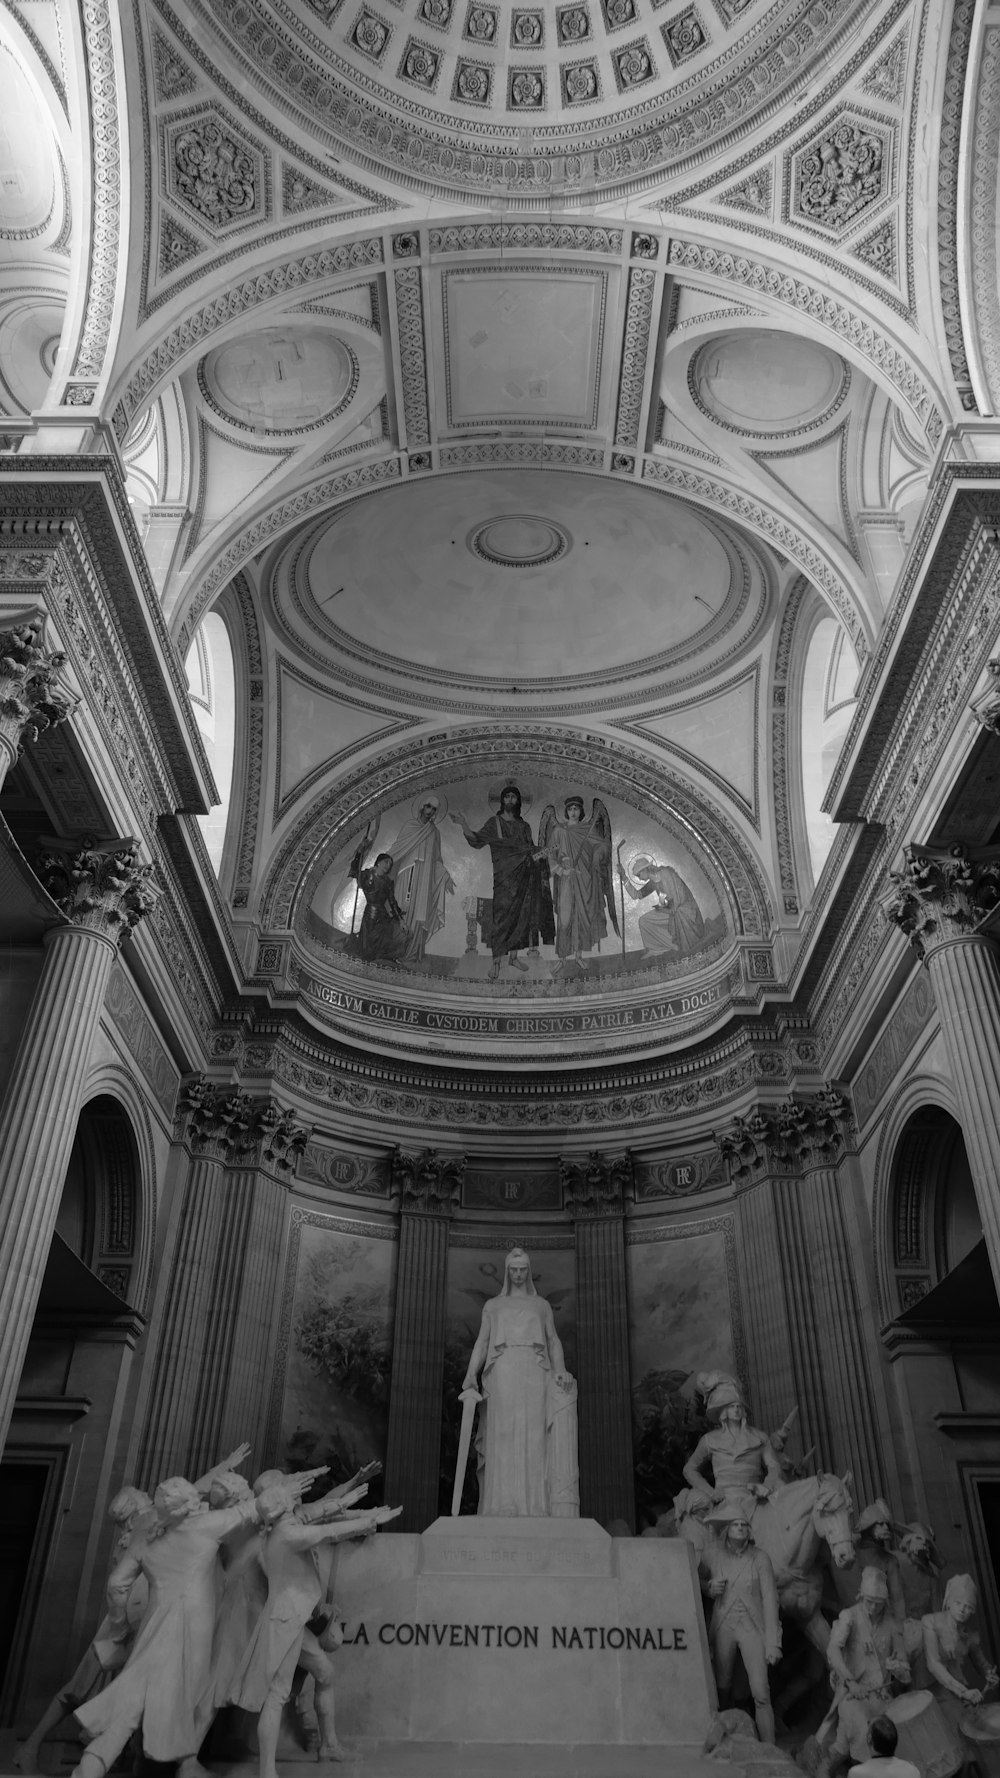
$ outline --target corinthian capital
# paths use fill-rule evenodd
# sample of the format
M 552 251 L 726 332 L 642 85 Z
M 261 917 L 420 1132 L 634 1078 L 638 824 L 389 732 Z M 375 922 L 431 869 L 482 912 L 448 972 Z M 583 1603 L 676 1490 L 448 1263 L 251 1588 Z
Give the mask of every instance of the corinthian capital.
M 898 926 L 923 959 L 942 943 L 974 934 L 983 927 L 1000 902 L 1000 847 L 973 851 L 957 844 L 949 848 L 926 848 L 913 845 L 904 847 L 902 868 L 889 872 L 892 889 L 883 904 L 886 919 Z
M 35 871 L 46 890 L 73 925 L 87 927 L 120 944 L 153 909 L 158 893 L 152 882 L 153 867 L 141 861 L 136 842 L 130 838 L 98 843 L 86 837 L 82 842 L 50 841 L 38 857 Z
M 20 756 L 25 740 L 36 740 L 42 731 L 66 719 L 79 701 L 60 681 L 66 658 L 64 654 L 50 649 L 45 644 L 46 617 L 42 611 L 26 613 L 23 619 L 0 631 L 0 735 L 12 759 Z
M 392 1188 L 400 1195 L 402 1209 L 407 1212 L 450 1216 L 460 1203 L 465 1164 L 465 1156 L 447 1156 L 428 1149 L 415 1156 L 396 1148 L 392 1161 Z
M 573 1160 L 563 1157 L 560 1161 L 560 1170 L 565 1206 L 575 1218 L 616 1215 L 623 1213 L 626 1190 L 631 1186 L 633 1178 L 632 1157 L 630 1151 L 614 1156 L 605 1155 L 593 1150 L 584 1160 Z

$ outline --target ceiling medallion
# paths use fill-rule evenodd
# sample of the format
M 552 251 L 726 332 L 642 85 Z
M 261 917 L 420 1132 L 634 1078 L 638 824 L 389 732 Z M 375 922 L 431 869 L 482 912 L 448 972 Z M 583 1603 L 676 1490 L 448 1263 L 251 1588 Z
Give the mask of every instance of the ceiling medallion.
M 572 538 L 569 532 L 554 521 L 529 514 L 514 513 L 495 516 L 475 527 L 467 536 L 467 546 L 474 555 L 496 566 L 523 570 L 547 565 L 566 555 L 572 546 Z

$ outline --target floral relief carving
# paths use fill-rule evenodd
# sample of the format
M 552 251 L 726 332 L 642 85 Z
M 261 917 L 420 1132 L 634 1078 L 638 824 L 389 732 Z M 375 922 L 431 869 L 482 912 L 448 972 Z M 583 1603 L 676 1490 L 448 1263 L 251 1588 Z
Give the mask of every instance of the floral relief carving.
M 216 229 L 263 215 L 263 169 L 260 155 L 219 117 L 211 114 L 189 120 L 168 131 L 168 159 L 170 183 L 173 195 Z
M 839 234 L 888 193 L 891 162 L 889 133 L 861 120 L 843 118 L 825 130 L 793 158 L 794 186 L 791 217 L 816 223 Z

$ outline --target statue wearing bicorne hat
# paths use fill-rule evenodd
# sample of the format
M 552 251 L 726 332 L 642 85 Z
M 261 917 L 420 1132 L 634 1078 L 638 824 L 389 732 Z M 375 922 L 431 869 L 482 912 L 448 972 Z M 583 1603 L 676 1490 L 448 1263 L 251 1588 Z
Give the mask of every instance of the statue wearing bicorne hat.
M 749 1423 L 741 1392 L 734 1379 L 720 1376 L 712 1385 L 706 1399 L 706 1412 L 719 1423 L 703 1435 L 683 1470 L 685 1480 L 691 1489 L 715 1503 L 734 1501 L 744 1506 L 749 1517 L 753 1500 L 767 1497 L 784 1482 L 781 1468 L 767 1433 Z
M 774 1717 L 770 1699 L 768 1668 L 780 1659 L 781 1641 L 777 1587 L 770 1558 L 754 1544 L 746 1508 L 734 1499 L 713 1507 L 706 1519 L 721 1535 L 703 1551 L 700 1568 L 703 1590 L 714 1602 L 709 1630 L 709 1638 L 720 1703 L 725 1708 L 733 1679 L 737 1654 L 741 1657 L 754 1702 L 756 1725 L 761 1742 L 775 1742 Z

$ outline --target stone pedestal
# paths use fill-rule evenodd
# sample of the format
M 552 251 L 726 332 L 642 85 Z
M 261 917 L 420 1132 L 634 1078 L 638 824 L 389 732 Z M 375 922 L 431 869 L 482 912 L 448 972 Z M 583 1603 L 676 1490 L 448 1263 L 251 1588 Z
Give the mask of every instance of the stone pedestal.
M 502 1519 L 465 1516 L 439 1519 L 422 1535 L 401 1534 L 338 1547 L 335 1590 L 350 1638 L 337 1655 L 338 1732 L 390 1743 L 636 1747 L 691 1749 L 701 1745 L 715 1700 L 693 1551 L 682 1539 L 611 1539 L 593 1520 Z

